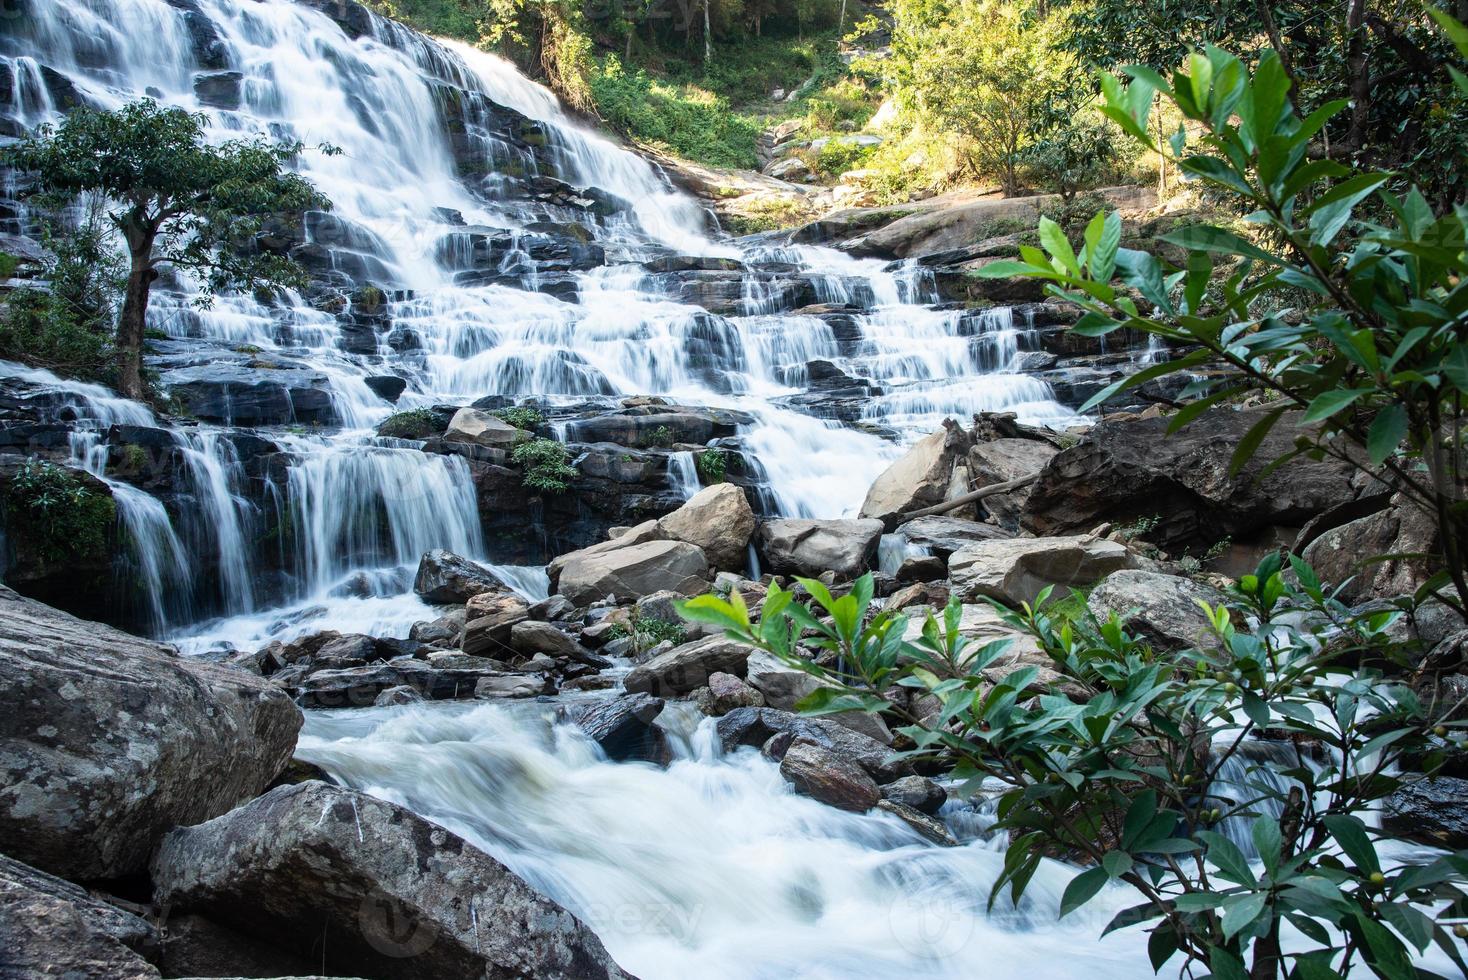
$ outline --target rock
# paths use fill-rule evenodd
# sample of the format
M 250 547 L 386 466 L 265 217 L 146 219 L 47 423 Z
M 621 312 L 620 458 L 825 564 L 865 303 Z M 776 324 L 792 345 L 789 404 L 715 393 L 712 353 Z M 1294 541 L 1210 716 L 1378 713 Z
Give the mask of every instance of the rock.
M 422 695 L 412 687 L 403 685 L 388 688 L 379 693 L 374 700 L 373 705 L 377 707 L 417 704 L 423 701 Z
M 544 677 L 536 674 L 516 674 L 512 673 L 479 678 L 474 689 L 474 696 L 479 699 L 516 698 L 526 698 L 552 693 L 551 687 Z
M 105 978 L 111 980 L 152 980 L 161 974 L 148 960 L 157 959 L 159 938 L 153 926 L 141 918 L 89 895 L 86 889 L 0 855 L 0 934 L 5 946 L 0 951 L 0 976 L 17 980 L 44 977 Z
M 895 800 L 883 798 L 875 804 L 878 809 L 896 816 L 927 840 L 940 846 L 959 847 L 959 841 L 941 820 Z
M 358 792 L 317 782 L 277 789 L 218 819 L 172 832 L 160 846 L 152 864 L 156 901 L 174 912 L 198 912 L 231 929 L 319 962 L 324 949 L 335 972 L 366 976 L 507 978 L 534 976 L 614 978 L 625 977 L 593 933 L 567 911 L 536 893 L 504 866 L 455 835 L 398 806 Z
M 364 382 L 371 391 L 388 402 L 395 403 L 406 388 L 408 382 L 404 378 L 391 375 L 378 375 L 365 378 Z
M 662 758 L 664 745 L 662 733 L 653 723 L 665 706 L 663 699 L 644 693 L 638 693 L 569 708 L 567 715 L 589 738 L 601 747 L 609 759 L 616 761 L 657 761 Z
M 516 652 L 524 654 L 544 654 L 554 657 L 568 658 L 587 665 L 602 669 L 611 666 L 611 662 L 586 650 L 572 637 L 549 624 L 532 620 L 515 623 L 510 632 L 510 645 Z
M 936 556 L 915 556 L 906 558 L 899 567 L 895 576 L 898 583 L 904 584 L 917 582 L 926 583 L 937 582 L 945 579 L 947 575 L 947 566 L 944 559 Z
M 790 745 L 780 763 L 780 774 L 800 793 L 837 808 L 863 813 L 876 805 L 881 796 L 877 784 L 863 769 L 831 752 L 816 742 L 797 737 Z
M 976 489 L 1007 482 L 1041 471 L 1060 450 L 1051 443 L 1035 439 L 1015 438 L 1002 438 L 989 441 L 976 441 L 968 452 L 967 463 L 971 484 Z M 991 521 L 1011 531 L 1018 530 L 1024 507 L 1032 487 L 1023 487 L 1013 491 L 984 498 L 979 505 Z
M 1069 586 L 1089 585 L 1116 571 L 1131 567 L 1134 560 L 1126 547 L 1113 541 L 1085 536 L 987 541 L 966 546 L 950 556 L 949 567 L 953 592 L 966 602 L 985 596 L 1013 605 L 1034 601 L 1046 585 Z
M 1210 619 L 1199 606 L 1200 601 L 1212 607 L 1222 605 L 1227 598 L 1213 587 L 1182 577 L 1134 569 L 1125 569 L 1108 575 L 1088 596 L 1088 604 L 1097 617 L 1103 621 L 1114 612 L 1125 622 L 1129 630 L 1141 636 L 1159 650 L 1178 650 L 1200 646 L 1214 638 Z
M 414 584 L 414 591 L 427 603 L 435 605 L 447 605 L 467 602 L 476 595 L 506 588 L 505 584 L 486 568 L 470 560 L 440 549 L 427 552 L 421 558 Z
M 238 110 L 241 104 L 242 94 L 243 74 L 236 71 L 220 71 L 196 75 L 193 82 L 195 96 L 202 105 L 230 111 Z
M 950 495 L 954 465 L 969 449 L 970 439 L 958 424 L 948 420 L 943 428 L 922 439 L 882 473 L 870 488 L 861 508 L 859 517 L 886 521 L 905 513 L 941 503 Z
M 936 814 L 947 799 L 947 793 L 942 786 L 931 779 L 915 775 L 903 777 L 881 787 L 882 798 L 927 814 Z
M 557 594 L 550 596 L 531 605 L 529 612 L 532 619 L 543 622 L 553 622 L 571 619 L 575 612 L 575 605 L 562 595 Z
M 726 752 L 742 745 L 762 747 L 775 735 L 786 735 L 791 739 L 802 738 L 820 745 L 833 753 L 858 765 L 880 783 L 889 782 L 914 773 L 909 762 L 889 759 L 891 751 L 885 744 L 826 718 L 807 718 L 769 707 L 736 709 L 722 717 L 717 724 L 717 733 Z
M 528 441 L 531 437 L 530 433 L 514 426 L 487 411 L 470 407 L 457 410 L 443 436 L 445 442 L 470 444 L 494 449 L 509 450 L 519 443 Z
M 694 698 L 701 712 L 710 716 L 720 716 L 741 707 L 764 707 L 765 700 L 762 694 L 738 677 L 720 672 L 709 675 L 708 686 L 697 689 Z
M 966 545 L 980 541 L 1009 539 L 1011 534 L 993 525 L 944 515 L 933 515 L 906 522 L 898 527 L 894 532 L 910 544 L 927 549 L 932 555 L 945 559 Z
M 792 181 L 809 177 L 811 173 L 810 167 L 800 157 L 790 156 L 772 161 L 761 171 L 767 176 L 782 180 Z
M 409 639 L 432 646 L 455 647 L 459 645 L 466 620 L 465 610 L 461 608 L 453 610 L 436 620 L 416 623 L 410 628 Z
M 1383 561 L 1375 560 L 1377 556 L 1431 555 L 1441 552 L 1435 522 L 1422 510 L 1398 498 L 1387 508 L 1324 532 L 1306 547 L 1301 555 L 1323 582 L 1344 587 L 1339 594 L 1340 600 L 1351 605 L 1371 599 L 1411 594 L 1430 577 L 1436 566 L 1430 559 L 1396 557 Z
M 1387 831 L 1437 847 L 1460 849 L 1468 847 L 1468 779 L 1444 776 L 1408 783 L 1397 790 L 1386 801 L 1383 825 Z
M 610 595 L 622 602 L 630 602 L 641 596 L 668 589 L 689 596 L 706 591 L 709 579 L 708 563 L 702 550 L 694 545 L 678 541 L 650 541 L 592 554 L 582 551 L 568 557 L 560 571 L 559 590 L 571 601 L 580 606 Z
M 172 977 L 305 977 L 321 968 L 321 961 L 279 950 L 264 942 L 241 934 L 200 915 L 182 914 L 167 917 L 161 962 L 165 975 Z
M 515 653 L 512 643 L 513 630 L 516 625 L 527 621 L 529 617 L 529 606 L 521 597 L 511 593 L 481 593 L 466 604 L 466 619 L 461 646 L 463 653 L 475 656 L 487 654 L 500 659 L 507 659 Z
M 732 483 L 721 483 L 702 489 L 675 511 L 659 520 L 658 526 L 665 537 L 695 545 L 703 550 L 711 569 L 735 571 L 744 569 L 748 562 L 747 548 L 756 527 L 756 519 L 742 488 Z
M 311 658 L 311 668 L 333 669 L 366 665 L 379 658 L 378 647 L 374 638 L 363 634 L 348 634 L 335 637 L 322 644 Z
M 794 574 L 814 577 L 830 571 L 843 578 L 853 578 L 870 568 L 884 527 L 881 521 L 869 519 L 852 520 L 778 519 L 765 522 L 760 529 L 760 549 L 768 569 L 779 574 Z
M 784 711 L 794 711 L 796 703 L 816 690 L 822 683 L 815 676 L 785 664 L 771 654 L 756 649 L 749 657 L 746 664 L 746 679 L 763 697 L 765 705 Z M 840 724 L 884 744 L 891 744 L 892 736 L 884 721 L 878 716 L 859 711 L 850 711 L 824 716 L 828 720 Z
M 552 583 L 558 582 L 561 572 L 569 564 L 631 546 L 657 541 L 666 540 L 656 520 L 649 520 L 627 529 L 605 541 L 557 557 L 551 561 L 547 567 Z
M 745 674 L 746 663 L 753 647 L 721 637 L 710 637 L 675 647 L 634 668 L 624 678 L 624 687 L 629 693 L 646 692 L 660 696 L 686 694 L 707 685 L 712 674 L 721 672 L 741 677 Z
M 331 387 L 328 377 L 304 366 L 254 367 L 239 363 L 220 361 L 162 371 L 160 382 L 170 395 L 177 400 L 188 414 L 202 421 L 239 426 L 248 426 L 329 424 L 337 420 L 330 393 Z
M 1292 450 L 1297 431 L 1288 415 L 1270 432 L 1245 468 L 1236 477 L 1228 474 L 1229 461 L 1240 440 L 1264 413 L 1260 410 L 1213 409 L 1170 437 L 1166 432 L 1169 419 L 1137 417 L 1106 419 L 1092 428 L 1079 444 L 1052 457 L 1030 493 L 1022 519 L 1024 527 L 1039 535 L 1062 535 L 1087 531 L 1105 522 L 1122 525 L 1146 518 L 1160 518 L 1147 540 L 1166 550 L 1189 545 L 1210 546 L 1225 537 L 1238 538 L 1274 525 L 1298 527 L 1315 515 L 1357 496 L 1352 467 L 1339 461 L 1296 459 L 1259 478 L 1269 462 Z
M 212 817 L 258 794 L 276 778 L 291 757 L 302 721 L 300 712 L 272 682 L 238 669 L 177 656 L 170 648 L 64 614 L 0 586 L 0 683 L 7 705 L 0 722 L 0 839 L 8 855 L 51 873 L 82 879 L 119 877 L 143 870 L 156 840 L 171 827 Z

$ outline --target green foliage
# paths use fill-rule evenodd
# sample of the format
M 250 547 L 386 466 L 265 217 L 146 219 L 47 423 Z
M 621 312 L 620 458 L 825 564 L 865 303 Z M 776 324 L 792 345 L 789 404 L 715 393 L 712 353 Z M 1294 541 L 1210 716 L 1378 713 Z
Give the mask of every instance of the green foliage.
M 425 439 L 441 431 L 439 420 L 430 408 L 415 408 L 397 412 L 391 415 L 378 426 L 377 432 L 379 436 L 406 439 Z
M 962 606 L 952 599 L 939 619 L 929 612 L 917 640 L 905 641 L 906 617 L 873 606 L 873 578 L 864 575 L 839 599 L 817 580 L 798 580 L 814 599 L 806 606 L 775 585 L 754 623 L 740 595 L 698 597 L 679 606 L 685 619 L 717 625 L 823 682 L 798 708 L 813 715 L 861 709 L 893 716 L 914 748 L 897 756 L 950 770 L 968 793 L 996 780 L 1002 786 L 995 829 L 1011 838 L 990 905 L 1007 889 L 1017 903 L 1045 855 L 1061 850 L 1089 863 L 1061 896 L 1061 916 L 1086 904 L 1111 882 L 1131 887 L 1141 900 L 1106 929 L 1149 924 L 1149 953 L 1157 970 L 1181 953 L 1184 974 L 1211 968 L 1213 977 L 1341 977 L 1362 960 L 1379 977 L 1415 976 L 1409 959 L 1435 943 L 1462 969 L 1468 969 L 1449 931 L 1468 909 L 1468 852 L 1385 859 L 1369 816 L 1385 797 L 1418 777 L 1403 772 L 1410 758 L 1431 774 L 1446 758 L 1446 735 L 1468 725 L 1429 716 L 1411 691 L 1361 662 L 1405 666 L 1408 653 L 1389 638 L 1398 609 L 1354 616 L 1301 561 L 1271 556 L 1235 587 L 1226 605 L 1209 611 L 1214 637 L 1195 650 L 1162 654 L 1126 631 L 1118 619 L 1054 617 L 1047 592 L 1018 612 L 996 607 L 1008 625 L 1033 637 L 1058 680 L 1044 684 L 1038 663 L 1012 667 L 1008 639 L 977 646 L 960 633 Z M 1265 731 L 1278 740 L 1285 761 L 1252 761 L 1247 748 Z M 1248 854 L 1223 832 L 1223 822 L 1247 829 L 1256 855 Z M 1284 952 L 1279 939 L 1284 924 L 1300 934 Z M 913 695 L 941 708 L 905 709 Z M 1235 620 L 1257 622 L 1254 632 L 1235 628 Z M 1322 746 L 1318 759 L 1309 758 L 1305 745 Z
M 690 85 L 678 86 L 652 78 L 645 70 L 627 71 L 616 55 L 608 55 L 592 72 L 588 83 L 598 111 L 611 126 L 629 137 L 696 161 L 726 167 L 755 167 L 755 142 L 760 126 L 752 119 L 732 112 L 726 99 Z
M 1131 84 L 1103 75 L 1107 115 L 1143 145 L 1172 159 L 1183 172 L 1246 212 L 1259 237 L 1212 225 L 1184 227 L 1160 237 L 1187 255 L 1177 267 L 1149 254 L 1120 248 L 1121 217 L 1098 213 L 1086 229 L 1079 253 L 1055 223 L 1042 219 L 1038 233 L 1045 250 L 1024 249 L 1021 262 L 998 262 L 977 273 L 986 277 L 1021 276 L 1046 280 L 1048 291 L 1086 310 L 1074 330 L 1093 337 L 1124 329 L 1157 336 L 1187 351 L 1104 388 L 1082 411 L 1117 393 L 1169 374 L 1200 372 L 1182 395 L 1194 400 L 1175 414 L 1169 430 L 1182 428 L 1211 406 L 1246 395 L 1268 398 L 1274 406 L 1237 446 L 1230 469 L 1237 473 L 1252 459 L 1270 429 L 1283 422 L 1298 429 L 1293 451 L 1267 463 L 1271 469 L 1295 457 L 1335 458 L 1383 478 L 1437 525 L 1442 571 L 1422 588 L 1468 615 L 1468 474 L 1462 442 L 1468 354 L 1461 327 L 1468 308 L 1468 207 L 1434 210 L 1415 188 L 1400 196 L 1388 191 L 1393 175 L 1314 156 L 1321 130 L 1346 105 L 1336 101 L 1302 119 L 1289 104 L 1290 79 L 1274 52 L 1265 52 L 1252 72 L 1237 58 L 1214 48 L 1194 55 L 1170 82 L 1149 69 L 1133 67 Z M 1160 144 L 1146 127 L 1155 94 L 1178 107 L 1198 136 L 1179 134 Z M 1305 297 L 1296 309 L 1269 309 L 1280 296 Z
M 665 425 L 660 425 L 649 432 L 646 438 L 647 446 L 661 448 L 669 448 L 675 443 L 675 435 L 671 428 Z
M 808 161 L 813 171 L 828 179 L 833 179 L 848 171 L 860 168 L 872 155 L 872 148 L 860 145 L 853 141 L 846 141 L 838 137 L 829 139 L 814 155 L 808 155 Z
M 513 463 L 523 468 L 522 483 L 528 488 L 540 493 L 560 493 L 569 489 L 570 483 L 577 475 L 577 471 L 569 463 L 569 455 L 561 443 L 548 439 L 534 439 L 517 445 L 512 451 L 511 458 Z
M 760 196 L 743 206 L 740 211 L 724 216 L 724 224 L 733 235 L 750 235 L 793 227 L 811 219 L 814 215 L 807 204 L 794 194 L 771 194 Z
M 529 431 L 533 431 L 543 424 L 545 420 L 544 415 L 535 408 L 527 406 L 518 406 L 501 410 L 493 413 L 498 417 L 516 428 Z
M 613 639 L 631 638 L 634 655 L 640 656 L 662 642 L 668 642 L 676 646 L 687 642 L 687 633 L 685 627 L 680 623 L 671 622 L 653 617 L 644 617 L 638 614 L 633 606 L 631 618 L 628 622 L 617 622 L 607 633 Z
M 7 531 L 18 540 L 19 545 L 43 562 L 56 562 L 104 556 L 116 518 L 115 504 L 110 496 L 91 487 L 72 470 L 41 460 L 30 458 L 23 462 L 9 482 L 4 497 Z
M 696 454 L 694 458 L 696 470 L 703 483 L 709 485 L 722 483 L 725 479 L 728 462 L 728 455 L 723 449 L 707 449 Z
M 1120 131 L 1092 109 L 1095 94 L 1071 82 L 1052 94 L 1036 113 L 1032 128 L 1034 135 L 1033 142 L 1023 151 L 1023 162 L 1029 178 L 1042 190 L 1059 194 L 1068 203 L 1082 190 L 1102 184 L 1118 172 L 1123 155 Z

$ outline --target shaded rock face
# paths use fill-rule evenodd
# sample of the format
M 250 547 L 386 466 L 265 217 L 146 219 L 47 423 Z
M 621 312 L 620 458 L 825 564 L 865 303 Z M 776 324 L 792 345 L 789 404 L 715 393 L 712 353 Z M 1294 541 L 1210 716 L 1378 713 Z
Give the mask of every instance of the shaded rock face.
M 1468 779 L 1439 776 L 1404 786 L 1387 799 L 1383 820 L 1384 826 L 1389 832 L 1436 846 L 1458 849 L 1468 847 Z
M 644 692 L 584 705 L 572 706 L 567 716 L 614 761 L 657 761 L 663 757 L 664 743 L 661 732 L 653 723 L 663 709 L 666 702 Z
M 504 584 L 487 569 L 472 561 L 441 549 L 428 552 L 421 559 L 414 583 L 414 590 L 426 603 L 446 605 L 462 603 L 482 593 L 505 588 Z
M 275 790 L 224 817 L 172 832 L 161 844 L 152 865 L 156 902 L 174 912 L 197 912 L 233 930 L 321 960 L 323 949 L 329 971 L 339 974 L 394 978 L 465 977 L 501 978 L 548 977 L 620 978 L 625 976 L 590 930 L 570 913 L 532 890 L 506 867 L 457 836 L 397 806 L 354 791 L 312 781 Z
M 1055 445 L 1035 439 L 1001 438 L 996 440 L 975 442 L 967 457 L 969 477 L 976 488 L 1008 482 L 1041 471 L 1059 451 Z M 1010 531 L 1018 530 L 1022 513 L 1031 491 L 1028 486 L 1008 493 L 987 497 L 979 505 L 988 519 Z
M 942 515 L 933 515 L 906 522 L 898 527 L 895 532 L 909 543 L 925 548 L 938 557 L 945 559 L 966 545 L 981 541 L 1005 539 L 1011 536 L 1007 531 L 993 525 Z
M 1165 549 L 1187 545 L 1208 546 L 1225 537 L 1240 537 L 1273 525 L 1299 526 L 1311 517 L 1356 496 L 1351 467 L 1337 461 L 1294 460 L 1259 480 L 1259 474 L 1270 461 L 1292 450 L 1295 432 L 1288 415 L 1266 437 L 1251 462 L 1235 477 L 1228 476 L 1228 463 L 1240 440 L 1262 415 L 1258 410 L 1217 409 L 1205 413 L 1180 432 L 1167 436 L 1167 418 L 1105 419 L 1078 444 L 1052 458 L 1029 496 L 1021 519 L 1024 527 L 1041 536 L 1089 531 L 1103 522 L 1124 523 L 1155 516 L 1161 520 L 1148 539 Z
M 887 783 L 914 774 L 911 765 L 905 761 L 888 759 L 893 751 L 877 740 L 857 732 L 829 719 L 803 717 L 769 707 L 759 708 L 739 708 L 723 716 L 717 724 L 717 733 L 725 750 L 730 751 L 739 746 L 762 747 L 776 735 L 787 736 L 786 748 L 798 737 L 812 742 L 857 765 L 879 783 Z
M 1199 646 L 1213 637 L 1209 618 L 1197 604 L 1202 601 L 1215 608 L 1227 600 L 1219 590 L 1183 577 L 1127 568 L 1110 574 L 1088 595 L 1088 605 L 1102 621 L 1114 612 L 1133 631 L 1161 649 L 1174 650 Z
M 881 521 L 872 519 L 842 520 L 782 519 L 764 522 L 759 531 L 760 551 L 768 568 L 776 573 L 816 576 L 830 570 L 841 577 L 855 578 L 871 567 L 884 526 Z
M 155 842 L 171 827 L 211 818 L 258 794 L 276 778 L 293 753 L 303 716 L 284 692 L 263 679 L 243 671 L 179 657 L 169 648 L 66 615 L 0 587 L 0 685 L 6 692 L 7 709 L 0 718 L 0 836 L 9 855 L 53 873 L 80 879 L 119 877 L 143 870 Z
M 1324 532 L 1305 548 L 1302 555 L 1324 582 L 1344 586 L 1339 598 L 1348 604 L 1412 593 L 1431 576 L 1434 565 L 1430 560 L 1399 556 L 1385 561 L 1368 560 L 1373 556 L 1386 555 L 1408 556 L 1440 553 L 1441 547 L 1434 521 L 1422 510 L 1398 499 L 1385 509 Z
M 156 929 L 145 920 L 90 896 L 85 889 L 0 855 L 0 955 L 0 976 L 17 980 L 46 976 L 100 978 L 111 980 L 151 980 L 161 975 L 149 960 L 157 959 L 159 939 Z
M 611 595 L 621 602 L 632 601 L 642 596 L 665 590 L 693 596 L 705 590 L 709 581 L 708 564 L 701 549 L 691 544 L 672 541 L 650 541 L 593 554 L 580 553 L 563 564 L 559 580 L 559 591 L 571 601 L 580 605 Z
M 1035 601 L 1040 591 L 1048 585 L 1071 586 L 1089 585 L 1111 573 L 1131 566 L 1134 561 L 1125 546 L 1109 540 L 1085 536 L 999 540 L 968 545 L 951 556 L 949 566 L 953 592 L 965 600 L 972 600 L 987 596 L 1010 604 Z

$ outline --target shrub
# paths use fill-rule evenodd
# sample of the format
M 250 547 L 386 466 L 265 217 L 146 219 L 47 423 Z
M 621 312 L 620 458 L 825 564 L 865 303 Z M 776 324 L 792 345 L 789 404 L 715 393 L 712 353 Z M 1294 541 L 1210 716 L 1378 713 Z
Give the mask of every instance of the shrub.
M 733 112 L 726 100 L 690 84 L 679 86 L 653 79 L 644 71 L 627 71 L 615 55 L 609 55 L 589 73 L 590 92 L 599 112 L 609 124 L 630 138 L 647 143 L 695 161 L 717 166 L 750 168 L 756 166 L 755 146 L 760 126 L 756 121 Z
M 617 622 L 607 633 L 614 639 L 631 638 L 634 654 L 639 656 L 663 642 L 669 642 L 676 646 L 683 644 L 687 638 L 686 630 L 682 624 L 651 617 L 638 616 L 634 607 L 630 623 Z
M 522 483 L 528 488 L 543 493 L 559 493 L 568 490 L 571 482 L 577 475 L 577 471 L 569 463 L 569 455 L 561 443 L 548 439 L 535 439 L 515 446 L 511 456 L 512 461 L 523 468 Z
M 542 413 L 533 407 L 525 406 L 519 406 L 501 410 L 494 413 L 497 417 L 517 428 L 529 431 L 533 431 L 543 424 L 545 419 Z
M 379 436 L 406 439 L 425 439 L 441 431 L 438 419 L 433 411 L 427 408 L 415 408 L 393 413 L 378 426 L 377 432 Z
M 116 519 L 115 503 L 111 497 L 90 486 L 74 471 L 42 460 L 26 459 L 10 480 L 5 492 L 5 507 L 9 532 L 24 543 L 25 547 L 43 562 L 56 562 L 105 554 Z
M 728 461 L 727 453 L 720 449 L 708 449 L 695 454 L 695 467 L 702 481 L 706 484 L 715 484 L 722 483 L 725 479 Z
M 1041 684 L 1040 664 L 1013 666 L 1008 639 L 975 646 L 959 632 L 962 607 L 954 598 L 938 620 L 929 612 L 917 641 L 904 640 L 907 618 L 873 606 L 873 579 L 867 574 L 839 599 L 817 580 L 798 580 L 814 599 L 799 606 L 790 591 L 771 587 L 756 625 L 739 594 L 698 597 L 679 606 L 686 619 L 713 624 L 827 683 L 796 706 L 811 715 L 856 710 L 889 714 L 906 723 L 897 731 L 916 747 L 901 756 L 947 769 L 970 790 L 986 779 L 1002 783 L 995 828 L 1012 839 L 989 903 L 1006 887 L 1017 903 L 1045 854 L 1064 853 L 1088 862 L 1061 896 L 1060 915 L 1084 905 L 1111 881 L 1134 888 L 1142 903 L 1119 914 L 1108 929 L 1150 923 L 1149 954 L 1157 970 L 1180 953 L 1185 975 L 1209 970 L 1214 978 L 1341 976 L 1357 958 L 1382 976 L 1415 976 L 1408 944 L 1420 953 L 1434 942 L 1466 970 L 1449 930 L 1468 904 L 1468 853 L 1382 857 L 1369 815 L 1386 797 L 1415 777 L 1402 773 L 1412 759 L 1429 775 L 1444 762 L 1448 733 L 1468 726 L 1427 714 L 1411 691 L 1365 663 L 1407 666 L 1407 652 L 1389 639 L 1399 609 L 1355 615 L 1324 588 L 1303 561 L 1271 555 L 1235 587 L 1226 605 L 1208 611 L 1215 638 L 1194 650 L 1164 654 L 1127 632 L 1116 616 L 1056 619 L 1047 592 L 1018 612 L 996 606 L 1006 623 L 1034 638 L 1058 680 Z M 1264 732 L 1275 738 L 1286 762 L 1250 762 L 1246 746 Z M 1222 831 L 1225 820 L 1246 830 L 1254 856 Z M 1285 923 L 1302 937 L 1282 952 L 1279 935 Z M 941 706 L 906 709 L 913 695 Z M 838 666 L 819 667 L 802 647 Z M 1235 627 L 1234 620 L 1257 622 L 1253 632 Z
M 671 428 L 665 425 L 660 425 L 649 432 L 647 436 L 647 444 L 652 447 L 663 448 L 671 447 L 675 441 L 675 435 Z

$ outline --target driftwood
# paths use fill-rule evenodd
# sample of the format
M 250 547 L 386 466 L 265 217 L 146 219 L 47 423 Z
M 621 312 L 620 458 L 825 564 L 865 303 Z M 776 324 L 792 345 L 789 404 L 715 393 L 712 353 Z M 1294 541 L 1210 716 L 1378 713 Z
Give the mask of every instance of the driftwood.
M 936 505 L 901 515 L 897 520 L 904 521 L 948 512 L 970 503 L 1025 487 L 1037 481 L 1040 475 L 1039 471 L 1007 482 L 991 485 Z

